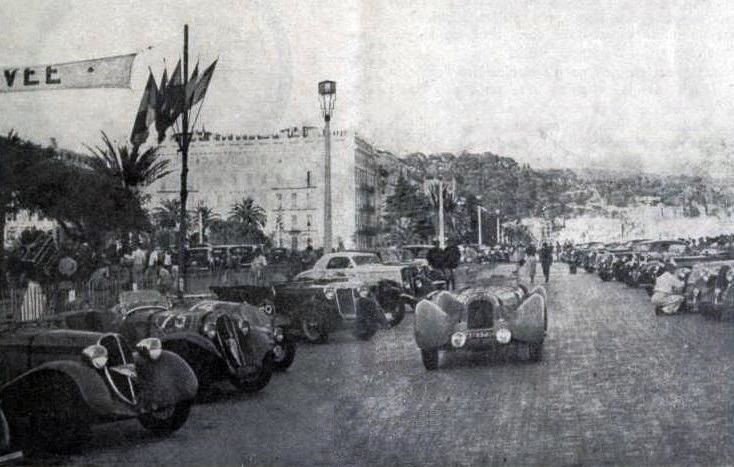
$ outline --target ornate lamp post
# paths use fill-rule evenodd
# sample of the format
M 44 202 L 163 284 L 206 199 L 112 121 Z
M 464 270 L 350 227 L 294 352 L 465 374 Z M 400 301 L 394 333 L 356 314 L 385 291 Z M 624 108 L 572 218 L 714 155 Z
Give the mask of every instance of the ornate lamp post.
M 332 235 L 331 192 L 331 140 L 330 121 L 336 98 L 336 83 L 333 81 L 322 81 L 318 83 L 318 90 L 322 113 L 325 123 L 324 134 L 325 132 L 325 155 L 324 188 L 324 233 L 323 244 L 324 254 L 332 252 Z

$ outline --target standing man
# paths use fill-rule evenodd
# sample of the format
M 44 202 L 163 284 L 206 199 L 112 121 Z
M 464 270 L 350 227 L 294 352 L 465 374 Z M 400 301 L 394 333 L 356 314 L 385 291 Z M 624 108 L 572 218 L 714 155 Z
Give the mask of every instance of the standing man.
M 525 254 L 525 263 L 530 279 L 531 284 L 533 284 L 536 273 L 537 267 L 538 257 L 537 250 L 534 244 L 530 243 L 526 249 Z
M 553 261 L 553 246 L 544 241 L 540 254 L 540 257 L 543 274 L 545 279 L 545 283 L 548 283 L 549 281 L 550 268 Z
M 457 240 L 452 240 L 449 246 L 444 253 L 445 259 L 444 267 L 448 270 L 447 277 L 448 290 L 455 290 L 455 280 L 454 271 L 459 265 L 461 261 L 461 252 L 456 241 Z
M 143 288 L 143 282 L 144 274 L 146 266 L 146 252 L 142 248 L 142 247 L 139 243 L 135 249 L 132 254 L 132 262 L 133 284 L 133 291 L 140 289 L 138 288 Z

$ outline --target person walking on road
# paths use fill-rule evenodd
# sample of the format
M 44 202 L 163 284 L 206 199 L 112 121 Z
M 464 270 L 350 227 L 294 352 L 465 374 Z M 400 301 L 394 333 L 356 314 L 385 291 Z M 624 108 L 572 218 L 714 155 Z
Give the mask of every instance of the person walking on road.
M 527 268 L 530 279 L 531 284 L 533 284 L 536 273 L 537 268 L 538 258 L 537 250 L 534 244 L 530 243 L 526 249 L 525 256 L 525 267 Z
M 540 254 L 540 259 L 545 282 L 548 283 L 549 281 L 550 268 L 553 261 L 553 245 L 544 242 Z
M 444 266 L 447 271 L 446 275 L 447 279 L 447 290 L 455 290 L 455 281 L 454 270 L 459 266 L 461 258 L 461 252 L 455 240 L 451 242 L 451 243 L 444 253 L 445 257 Z

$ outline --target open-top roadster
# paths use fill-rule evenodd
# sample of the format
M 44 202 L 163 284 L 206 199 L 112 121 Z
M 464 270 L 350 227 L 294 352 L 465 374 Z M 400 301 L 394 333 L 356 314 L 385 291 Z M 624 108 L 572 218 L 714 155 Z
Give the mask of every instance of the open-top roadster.
M 281 329 L 272 327 L 271 315 L 274 309 L 264 307 L 258 308 L 247 304 L 205 300 L 190 306 L 172 307 L 166 298 L 153 290 L 120 293 L 120 303 L 110 310 L 102 311 L 84 311 L 58 315 L 52 318 L 59 326 L 68 328 L 120 333 L 132 342 L 148 337 L 160 338 L 164 349 L 174 352 L 184 358 L 195 372 L 201 386 L 206 387 L 216 381 L 228 380 L 239 389 L 248 392 L 257 392 L 267 385 L 277 360 L 283 361 L 286 351 L 283 345 L 285 337 Z
M 160 340 L 153 338 L 142 339 L 133 349 L 122 335 L 33 326 L 18 327 L 14 325 L 0 333 L 0 401 L 11 428 L 12 437 L 28 449 L 39 448 L 64 452 L 78 447 L 89 437 L 90 425 L 136 417 L 144 427 L 158 434 L 168 434 L 180 428 L 187 420 L 190 407 L 197 391 L 197 380 L 192 370 L 182 358 L 163 349 Z
M 530 290 L 519 283 L 512 266 L 498 266 L 487 282 L 453 292 L 441 291 L 422 301 L 416 306 L 415 327 L 415 338 L 425 366 L 429 371 L 438 368 L 440 351 L 471 350 L 485 350 L 505 345 L 527 346 L 531 361 L 541 361 L 543 345 L 548 323 L 545 288 L 538 286 Z

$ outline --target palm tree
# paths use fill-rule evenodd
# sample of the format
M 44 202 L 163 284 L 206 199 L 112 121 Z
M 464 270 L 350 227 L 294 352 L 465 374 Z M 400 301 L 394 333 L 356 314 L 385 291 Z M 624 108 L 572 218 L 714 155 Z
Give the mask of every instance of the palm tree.
M 230 211 L 230 215 L 229 219 L 238 222 L 243 225 L 246 231 L 256 231 L 261 232 L 266 223 L 267 219 L 264 209 L 255 203 L 255 202 L 250 196 L 235 203 Z
M 206 206 L 204 202 L 200 200 L 197 204 L 194 210 L 189 213 L 189 218 L 193 218 L 193 220 L 196 224 L 197 232 L 202 238 L 199 239 L 200 243 L 203 243 L 206 236 L 206 231 L 212 224 L 214 222 L 220 219 L 220 216 L 214 210 L 207 206 Z
M 87 166 L 96 171 L 118 181 L 126 188 L 137 195 L 142 187 L 149 185 L 171 173 L 167 170 L 170 160 L 159 160 L 158 147 L 150 147 L 140 154 L 138 146 L 134 146 L 131 152 L 126 145 L 115 147 L 105 132 L 101 132 L 104 145 L 93 148 L 86 146 L 93 155 L 85 160 Z
M 161 200 L 161 204 L 153 210 L 153 218 L 157 227 L 163 229 L 173 229 L 177 228 L 180 218 L 180 200 L 175 198 L 171 199 Z M 191 223 L 187 222 L 187 226 Z

